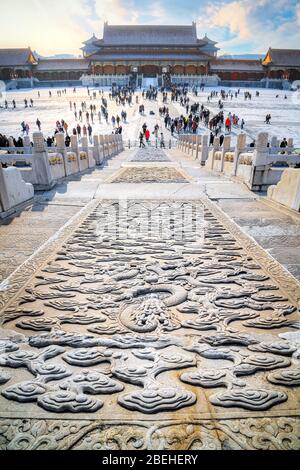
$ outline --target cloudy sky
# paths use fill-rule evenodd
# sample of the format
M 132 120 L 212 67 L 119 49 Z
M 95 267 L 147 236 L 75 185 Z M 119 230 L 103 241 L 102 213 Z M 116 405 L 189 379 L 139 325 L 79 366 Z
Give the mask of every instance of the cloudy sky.
M 61 53 L 69 53 L 79 55 L 81 43 L 94 33 L 101 37 L 104 19 L 112 24 L 189 24 L 193 21 L 197 22 L 199 38 L 206 33 L 210 37 L 218 42 L 222 53 L 265 53 L 269 46 L 285 48 L 300 48 L 300 0 L 172 0 L 1 0 L 1 12 L 0 47 L 20 47 L 29 46 L 41 54 L 46 55 Z

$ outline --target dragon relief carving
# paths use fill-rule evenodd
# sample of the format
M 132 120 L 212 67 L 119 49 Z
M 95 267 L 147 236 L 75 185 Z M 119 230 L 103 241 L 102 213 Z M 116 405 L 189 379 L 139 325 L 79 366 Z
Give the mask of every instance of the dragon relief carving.
M 291 296 L 283 293 L 280 282 L 266 271 L 263 260 L 254 256 L 252 248 L 243 238 L 204 203 L 198 203 L 204 211 L 205 227 L 203 239 L 197 235 L 179 240 L 146 238 L 121 240 L 117 237 L 114 216 L 119 209 L 118 203 L 109 201 L 98 204 L 76 230 L 70 233 L 12 301 L 3 304 L 0 331 L 0 385 L 2 400 L 21 403 L 25 410 L 28 403 L 53 415 L 61 416 L 65 413 L 88 413 L 88 421 L 78 421 L 76 434 L 83 434 L 76 442 L 75 448 L 161 448 L 180 448 L 179 439 L 186 448 L 248 448 L 265 448 L 256 442 L 251 425 L 244 436 L 241 424 L 237 432 L 227 421 L 222 424 L 222 411 L 257 412 L 285 409 L 293 398 L 291 391 L 299 385 L 299 342 L 277 338 L 282 329 L 297 329 L 299 324 L 296 305 Z M 150 432 L 146 425 L 129 427 L 122 438 L 122 427 L 107 426 L 100 430 L 93 422 L 108 411 L 108 396 L 116 410 L 145 416 L 176 412 L 186 409 L 201 416 L 207 407 L 199 398 L 202 389 L 210 408 L 216 408 L 221 418 L 216 422 L 206 422 L 203 428 L 198 424 L 163 425 Z M 20 421 L 8 447 L 35 446 L 30 435 L 31 427 L 24 429 Z M 72 448 L 72 438 L 51 438 L 51 425 L 44 424 L 40 431 L 36 422 L 36 434 L 49 435 L 48 447 Z M 269 448 L 285 448 L 284 440 L 266 426 L 256 434 L 266 437 Z M 146 201 L 133 203 L 129 212 L 133 221 L 142 205 L 144 217 L 157 207 L 157 202 Z M 33 378 L 16 383 L 18 368 L 26 369 Z M 290 428 L 282 429 L 288 435 L 286 446 L 294 449 L 297 445 Z M 181 204 L 169 202 L 175 221 Z M 99 236 L 97 224 L 100 219 L 108 234 Z M 126 221 L 120 210 L 119 230 Z M 19 435 L 22 431 L 27 437 L 22 445 Z M 5 425 L 0 434 L 6 436 Z

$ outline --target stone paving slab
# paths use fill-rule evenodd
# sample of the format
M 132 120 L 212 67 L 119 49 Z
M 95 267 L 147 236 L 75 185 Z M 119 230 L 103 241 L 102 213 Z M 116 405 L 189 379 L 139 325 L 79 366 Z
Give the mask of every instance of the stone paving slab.
M 190 184 L 174 183 L 142 183 L 144 184 L 136 183 L 109 183 L 100 185 L 95 195 L 95 199 L 111 199 L 115 198 L 126 199 L 160 199 L 164 198 L 168 199 L 197 199 L 200 194 L 204 193 L 204 185 L 201 187 L 200 185 L 189 183 Z
M 249 201 L 233 200 L 224 200 L 217 201 L 220 206 L 246 233 L 252 237 L 289 271 L 300 280 L 300 254 L 300 218 L 292 216 L 288 211 L 277 210 L 269 206 L 258 200 Z
M 62 227 L 72 216 L 78 212 L 78 207 L 66 206 L 55 206 L 39 204 L 35 204 L 27 210 L 20 213 L 17 217 L 13 216 L 6 219 L 0 223 L 0 282 L 10 275 L 12 272 L 24 262 L 42 245 Z
M 172 166 L 159 166 L 161 167 L 153 166 L 131 166 L 129 167 L 124 167 L 115 175 L 109 180 L 112 183 L 155 183 L 153 184 L 162 183 L 189 183 L 189 177 L 180 170 L 182 169 Z
M 167 156 L 165 152 L 161 150 L 156 148 L 152 149 L 147 148 L 145 149 L 139 149 L 132 159 L 131 160 L 131 161 L 136 162 L 168 162 L 171 160 Z

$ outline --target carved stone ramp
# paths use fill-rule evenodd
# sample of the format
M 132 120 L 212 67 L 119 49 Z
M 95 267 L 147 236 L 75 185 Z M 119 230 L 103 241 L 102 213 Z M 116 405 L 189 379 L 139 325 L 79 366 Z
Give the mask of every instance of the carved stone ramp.
M 0 448 L 5 449 L 242 449 L 299 449 L 299 392 L 300 378 L 299 355 L 299 313 L 300 287 L 296 280 L 250 238 L 213 203 L 203 196 L 196 201 L 120 200 L 92 201 L 51 240 L 7 279 L 6 285 L 0 293 Z

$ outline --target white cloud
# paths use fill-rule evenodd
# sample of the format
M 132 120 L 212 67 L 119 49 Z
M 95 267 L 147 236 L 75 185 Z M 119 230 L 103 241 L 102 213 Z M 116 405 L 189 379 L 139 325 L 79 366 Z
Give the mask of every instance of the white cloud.
M 297 19 L 297 23 L 300 27 L 300 4 L 299 2 L 296 6 L 296 13 Z
M 215 11 L 210 21 L 217 27 L 228 27 L 231 33 L 237 34 L 242 39 L 247 39 L 251 37 L 251 32 L 249 28 L 248 21 L 249 14 L 251 9 L 251 5 L 247 2 L 242 3 L 237 1 L 233 1 L 233 2 L 223 5 Z
M 2 20 L 0 34 L 1 47 L 23 47 L 29 45 L 40 53 L 45 55 L 64 52 L 79 54 L 81 45 L 93 32 L 101 36 L 103 23 L 107 20 L 111 24 L 138 24 L 144 22 L 160 24 L 176 23 L 180 24 L 187 23 L 186 18 L 190 18 L 191 14 L 189 10 L 182 14 L 184 10 L 184 2 L 174 1 L 174 8 L 168 8 L 164 0 L 144 0 L 142 4 L 141 0 L 61 0 L 57 1 L 49 0 L 14 0 L 10 2 L 6 1 L 2 11 Z M 200 5 L 198 27 L 200 36 L 206 32 L 214 39 L 219 41 L 223 50 L 231 48 L 237 49 L 239 45 L 255 52 L 265 52 L 270 45 L 274 47 L 299 47 L 300 41 L 300 4 L 298 0 L 216 0 L 208 5 L 208 0 L 194 3 Z M 287 12 L 294 12 L 294 19 L 287 20 Z M 280 25 L 276 28 L 275 22 Z
M 210 32 L 210 34 L 220 40 L 219 47 L 223 50 L 237 49 L 239 45 L 241 50 L 246 47 L 256 53 L 263 53 L 271 46 L 281 48 L 291 48 L 299 47 L 300 41 L 300 3 L 295 4 L 291 4 L 291 0 L 276 0 L 275 5 L 273 0 L 234 0 L 228 3 L 222 3 L 210 5 L 200 16 L 198 23 L 203 30 L 204 25 Z M 291 19 L 293 10 L 297 18 L 287 20 L 287 12 L 291 12 Z M 226 29 L 230 34 L 230 39 L 224 40 Z M 281 18 L 280 25 L 276 27 L 275 18 L 277 23 L 279 18 Z

